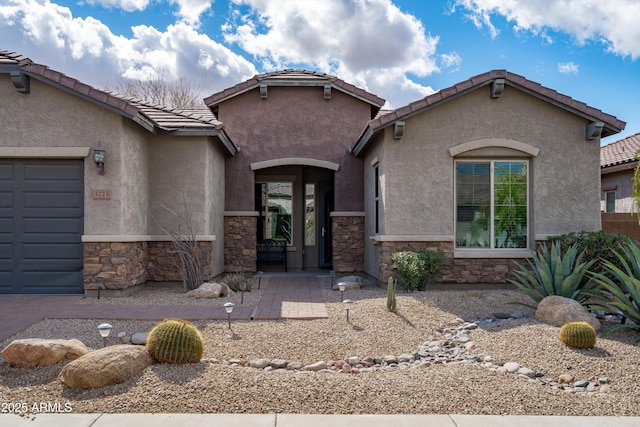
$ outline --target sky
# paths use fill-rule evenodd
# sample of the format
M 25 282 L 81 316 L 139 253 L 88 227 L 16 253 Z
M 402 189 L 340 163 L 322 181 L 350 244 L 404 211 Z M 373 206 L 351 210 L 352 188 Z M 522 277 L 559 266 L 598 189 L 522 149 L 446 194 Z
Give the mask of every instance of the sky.
M 329 73 L 388 100 L 385 108 L 397 108 L 491 69 L 506 69 L 628 122 L 624 132 L 604 139 L 602 143 L 610 143 L 640 131 L 640 0 L 212 0 L 0 0 L 0 48 L 20 54 L 100 89 L 122 77 L 142 79 L 157 78 L 194 80 L 204 88 L 203 98 L 260 73 L 289 68 L 300 68 Z

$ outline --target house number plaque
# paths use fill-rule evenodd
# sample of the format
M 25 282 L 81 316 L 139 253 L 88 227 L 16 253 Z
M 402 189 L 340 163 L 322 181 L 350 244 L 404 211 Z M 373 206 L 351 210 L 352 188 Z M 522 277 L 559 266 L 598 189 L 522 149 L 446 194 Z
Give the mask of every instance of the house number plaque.
M 110 200 L 112 195 L 112 194 L 111 190 L 93 190 L 93 199 L 98 200 Z

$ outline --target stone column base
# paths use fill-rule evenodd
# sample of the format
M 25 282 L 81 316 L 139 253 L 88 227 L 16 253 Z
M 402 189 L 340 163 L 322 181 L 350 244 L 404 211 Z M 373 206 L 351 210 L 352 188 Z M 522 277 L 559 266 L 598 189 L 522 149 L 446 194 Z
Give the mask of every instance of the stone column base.
M 365 220 L 364 214 L 344 216 L 339 212 L 331 213 L 332 225 L 332 256 L 333 270 L 340 273 L 355 272 L 360 272 L 364 271 L 364 242 Z
M 257 236 L 257 216 L 247 216 L 231 215 L 224 218 L 224 268 L 226 272 L 257 272 L 257 267 L 256 262 L 257 256 L 256 252 Z

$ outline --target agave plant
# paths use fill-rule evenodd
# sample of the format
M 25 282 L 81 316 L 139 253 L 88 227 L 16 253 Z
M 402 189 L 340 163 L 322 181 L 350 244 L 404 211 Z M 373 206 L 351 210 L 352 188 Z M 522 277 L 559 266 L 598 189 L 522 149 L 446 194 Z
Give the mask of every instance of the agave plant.
M 633 323 L 623 323 L 615 325 L 607 329 L 606 333 L 623 328 L 628 328 L 640 330 L 640 248 L 633 243 L 629 243 L 622 247 L 622 253 L 613 251 L 620 262 L 616 265 L 609 261 L 604 261 L 604 273 L 592 273 L 593 280 L 601 286 L 608 294 L 601 293 L 597 295 L 604 303 L 593 308 L 602 309 L 620 314 Z M 606 296 L 613 296 L 614 300 L 607 299 Z
M 556 295 L 576 300 L 582 304 L 597 293 L 597 283 L 592 280 L 583 280 L 588 270 L 595 263 L 595 259 L 582 263 L 584 252 L 579 253 L 576 245 L 569 246 L 563 256 L 558 242 L 554 242 L 551 246 L 551 251 L 544 245 L 540 254 L 531 250 L 533 262 L 528 260 L 530 269 L 518 263 L 519 270 L 514 272 L 516 280 L 508 280 L 524 293 L 538 303 L 547 296 Z M 515 303 L 535 309 L 535 306 L 522 303 Z

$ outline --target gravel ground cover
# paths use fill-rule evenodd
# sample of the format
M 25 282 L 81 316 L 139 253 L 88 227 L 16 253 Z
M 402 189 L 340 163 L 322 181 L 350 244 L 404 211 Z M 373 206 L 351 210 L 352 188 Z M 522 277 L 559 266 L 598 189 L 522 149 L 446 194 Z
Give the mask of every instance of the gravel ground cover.
M 346 292 L 345 297 L 353 300 L 349 321 L 339 295 L 322 282 L 328 319 L 235 322 L 229 331 L 226 321 L 196 321 L 205 338 L 206 345 L 203 363 L 188 365 L 154 365 L 123 384 L 88 390 L 74 390 L 64 385 L 58 378 L 64 363 L 30 370 L 13 368 L 0 361 L 0 402 L 70 402 L 73 412 L 123 413 L 127 412 L 312 413 L 362 414 L 367 413 L 427 413 L 628 416 L 640 416 L 640 365 L 639 335 L 629 330 L 605 335 L 599 334 L 596 347 L 587 351 L 567 348 L 558 339 L 559 328 L 538 324 L 527 310 L 507 302 L 528 300 L 520 292 L 509 290 L 430 291 L 398 295 L 398 314 L 386 311 L 386 290 L 370 287 Z M 525 317 L 484 324 L 468 333 L 477 346 L 473 353 L 482 358 L 489 356 L 497 363 L 515 362 L 555 379 L 568 372 L 578 379 L 609 378 L 608 392 L 570 393 L 510 374 L 500 373 L 477 364 L 439 364 L 408 369 L 386 369 L 356 374 L 277 370 L 269 372 L 230 362 L 235 359 L 246 361 L 259 358 L 282 359 L 306 364 L 357 357 L 382 357 L 415 352 L 423 342 L 437 339 L 439 330 L 462 319 L 484 318 L 498 312 L 524 311 Z M 30 337 L 51 338 L 78 338 L 90 347 L 99 348 L 103 344 L 94 329 L 101 319 L 44 320 L 0 344 L 3 348 L 13 339 Z M 185 299 L 180 292 L 161 288 L 143 291 L 144 303 Z M 136 332 L 149 330 L 155 322 L 111 321 L 117 331 Z M 119 300 L 131 304 L 139 295 Z M 100 299 L 103 304 L 114 303 Z

